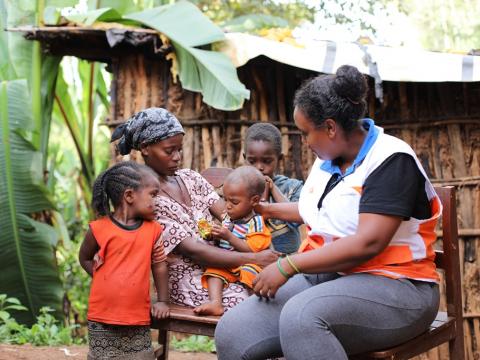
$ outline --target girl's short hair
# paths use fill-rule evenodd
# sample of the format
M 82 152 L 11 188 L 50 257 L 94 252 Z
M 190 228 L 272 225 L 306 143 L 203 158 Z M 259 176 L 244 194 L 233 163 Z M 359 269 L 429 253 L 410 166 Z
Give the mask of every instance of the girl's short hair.
M 249 144 L 254 141 L 262 141 L 267 142 L 271 144 L 277 156 L 280 156 L 282 152 L 281 133 L 279 129 L 272 124 L 262 122 L 254 124 L 247 129 L 245 140 L 245 151 L 246 153 Z
M 357 124 L 357 121 L 364 116 L 367 107 L 366 98 L 368 90 L 368 85 L 365 76 L 359 72 L 357 68 L 349 65 L 344 65 L 337 69 L 336 75 L 321 75 L 309 80 L 305 83 L 296 91 L 294 99 L 294 106 L 298 109 L 317 126 L 321 125 L 326 119 L 333 119 L 347 132 L 351 131 Z
M 152 169 L 147 166 L 136 163 L 132 161 L 124 161 L 116 164 L 101 173 L 96 179 L 93 186 L 92 202 L 92 206 L 97 216 L 104 216 L 110 214 L 110 202 L 115 209 L 120 205 L 124 192 L 128 189 L 138 190 L 142 184 L 142 175 L 149 174 L 155 175 Z

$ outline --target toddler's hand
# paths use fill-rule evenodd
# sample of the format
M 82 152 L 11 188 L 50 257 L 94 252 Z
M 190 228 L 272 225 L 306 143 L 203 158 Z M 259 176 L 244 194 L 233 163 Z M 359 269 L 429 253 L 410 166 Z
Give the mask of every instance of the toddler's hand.
M 215 224 L 213 224 L 212 228 L 211 233 L 213 237 L 221 239 L 226 240 L 228 241 L 229 231 L 228 229 L 221 225 Z
M 264 177 L 266 182 L 266 187 L 270 190 L 272 189 L 274 185 L 273 181 L 270 177 L 265 175 Z
M 265 185 L 265 189 L 261 199 L 263 201 L 268 201 L 271 191 L 273 187 L 273 180 L 268 176 L 264 176 L 266 184 Z
M 154 318 L 161 319 L 167 319 L 170 314 L 170 310 L 167 302 L 155 302 L 151 307 L 151 313 Z

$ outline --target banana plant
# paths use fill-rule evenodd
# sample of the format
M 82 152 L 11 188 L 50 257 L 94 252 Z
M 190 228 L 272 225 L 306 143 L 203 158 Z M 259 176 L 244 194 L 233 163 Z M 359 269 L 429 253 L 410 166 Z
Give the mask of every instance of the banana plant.
M 121 6 L 126 3 L 116 0 L 106 0 L 97 2 L 104 8 L 94 8 L 86 13 L 67 16 L 68 21 L 90 26 L 98 22 L 112 22 L 142 25 L 154 29 L 168 37 L 174 47 L 179 69 L 179 77 L 183 88 L 193 91 L 202 93 L 204 102 L 217 109 L 229 111 L 240 109 L 243 105 L 244 100 L 249 99 L 250 93 L 239 80 L 235 68 L 230 60 L 225 54 L 211 50 L 212 44 L 225 40 L 225 36 L 222 30 L 212 22 L 194 5 L 187 1 L 180 1 L 147 9 L 139 12 L 131 12 L 134 6 Z M 163 2 L 150 1 L 154 4 L 163 3 Z M 136 8 L 141 8 L 143 4 L 138 4 Z M 191 31 L 192 27 L 196 31 Z
M 50 226 L 49 211 L 54 208 L 53 203 L 44 183 L 47 154 L 47 146 L 51 120 L 51 113 L 58 66 L 60 59 L 53 57 L 45 57 L 41 52 L 39 43 L 27 41 L 19 33 L 5 32 L 4 28 L 43 23 L 40 15 L 45 5 L 68 6 L 77 2 L 72 0 L 31 1 L 23 0 L 0 0 L 0 79 L 1 83 L 0 100 L 0 122 L 1 126 L 0 141 L 0 244 L 2 250 L 0 254 L 0 292 L 19 299 L 28 307 L 29 311 L 15 314 L 19 321 L 29 323 L 33 322 L 41 307 L 47 305 L 55 309 L 57 316 L 61 316 L 63 292 L 56 267 L 54 249 L 58 240 L 57 232 Z
M 54 251 L 58 238 L 55 230 L 50 226 L 33 218 L 32 213 L 40 220 L 42 212 L 55 208 L 44 184 L 44 175 L 42 165 L 42 155 L 31 142 L 34 125 L 32 115 L 30 94 L 26 80 L 1 81 L 0 90 L 0 224 L 0 262 L 1 266 L 0 277 L 0 292 L 19 299 L 30 311 L 15 314 L 17 320 L 28 323 L 33 322 L 41 307 L 47 305 L 55 309 L 60 315 L 63 293 L 55 262 Z
M 91 190 L 96 174 L 107 166 L 109 157 L 108 152 L 108 139 L 98 127 L 100 119 L 104 117 L 109 107 L 108 91 L 102 64 L 66 58 L 62 63 L 56 83 L 53 119 L 59 120 L 66 126 L 72 140 L 79 160 L 81 178 L 77 180 L 80 185 L 82 194 L 82 200 L 89 204 L 91 198 Z M 76 79 L 70 83 L 66 82 L 64 75 L 65 71 L 75 75 Z M 93 144 L 98 135 L 101 139 L 102 144 Z M 97 156 L 94 157 L 94 151 Z

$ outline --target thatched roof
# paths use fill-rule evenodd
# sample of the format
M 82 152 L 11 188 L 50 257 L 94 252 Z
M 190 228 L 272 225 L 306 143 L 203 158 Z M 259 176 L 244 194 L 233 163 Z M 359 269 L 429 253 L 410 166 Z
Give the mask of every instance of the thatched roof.
M 111 58 L 118 57 L 133 52 L 137 53 L 142 52 L 152 57 L 162 57 L 168 49 L 162 48 L 161 41 L 156 30 L 137 28 L 93 28 L 69 26 L 57 27 L 23 27 L 8 29 L 8 31 L 22 32 L 27 39 L 32 40 L 38 40 L 42 43 L 44 51 L 52 55 L 65 56 L 75 56 L 84 59 L 93 61 L 110 62 Z

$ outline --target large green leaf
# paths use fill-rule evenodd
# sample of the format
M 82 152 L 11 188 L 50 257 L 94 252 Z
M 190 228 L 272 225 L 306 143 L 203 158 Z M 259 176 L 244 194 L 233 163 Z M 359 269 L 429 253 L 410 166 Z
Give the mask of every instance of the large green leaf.
M 71 138 L 63 139 L 73 145 L 80 163 L 81 171 L 76 171 L 74 177 L 78 178 L 78 182 L 85 201 L 89 203 L 91 199 L 91 191 L 96 173 L 103 170 L 108 164 L 108 140 L 109 134 L 107 128 L 97 126 L 98 122 L 103 120 L 109 106 L 109 100 L 106 79 L 107 73 L 103 71 L 104 65 L 66 57 L 62 63 L 57 82 L 55 97 L 54 116 L 57 122 L 57 126 L 64 128 L 64 133 L 69 132 Z M 75 74 L 73 78 L 65 77 L 65 74 L 70 75 Z M 108 138 L 103 133 L 108 133 Z M 58 138 L 54 143 L 59 142 Z
M 189 48 L 191 57 L 186 56 L 185 61 L 189 61 L 193 58 L 196 62 L 198 69 L 204 102 L 211 105 L 217 104 L 217 108 L 224 110 L 229 110 L 238 109 L 242 107 L 244 99 L 249 97 L 249 93 L 244 86 L 238 86 L 239 81 L 235 70 L 229 58 L 222 53 L 193 48 Z M 180 78 L 183 85 L 182 74 L 180 71 Z
M 94 10 L 102 8 L 112 8 L 122 15 L 128 13 L 140 10 L 138 2 L 133 1 L 119 0 L 88 0 L 88 10 Z
M 39 42 L 29 41 L 23 38 L 22 34 L 17 32 L 4 32 L 3 25 L 0 31 L 0 42 L 2 57 L 0 61 L 0 80 L 10 80 L 23 78 L 28 80 L 32 103 L 32 112 L 34 124 L 32 140 L 35 147 L 40 150 L 46 160 L 46 155 L 53 100 L 53 92 L 60 58 L 42 55 Z M 15 27 L 36 24 L 39 20 L 37 13 L 42 10 L 37 8 L 37 1 L 22 0 L 18 1 L 0 0 L 1 17 L 7 27 Z M 47 0 L 47 4 L 67 6 L 72 4 L 74 0 Z
M 249 92 L 239 80 L 235 68 L 229 59 L 222 53 L 197 48 L 225 39 L 223 32 L 205 16 L 192 3 L 181 1 L 172 5 L 163 6 L 137 13 L 125 15 L 124 17 L 144 24 L 166 35 L 174 45 L 179 64 L 179 73 L 182 86 L 186 89 L 203 93 L 204 102 L 218 109 L 225 110 L 235 110 L 241 108 L 244 100 L 249 98 Z
M 29 312 L 18 313 L 19 320 L 26 322 L 33 322 L 40 307 L 48 305 L 60 313 L 63 293 L 55 264 L 54 249 L 58 237 L 52 227 L 36 221 L 28 216 L 54 207 L 49 199 L 43 181 L 42 154 L 36 151 L 25 135 L 31 130 L 32 121 L 29 91 L 25 80 L 13 80 L 0 83 L 0 175 L 0 249 L 0 262 L 2 266 L 0 273 L 0 292 L 17 298 L 29 308 Z
M 245 99 L 249 98 L 249 92 L 239 80 L 235 68 L 229 59 L 222 53 L 207 50 L 212 43 L 225 40 L 225 36 L 221 29 L 210 21 L 196 6 L 186 1 L 180 1 L 173 4 L 160 6 L 139 12 L 122 15 L 136 7 L 130 3 L 114 0 L 107 0 L 96 2 L 89 2 L 89 9 L 88 13 L 66 16 L 69 20 L 89 26 L 96 22 L 116 22 L 142 24 L 154 29 L 166 35 L 173 43 L 178 59 L 180 80 L 184 88 L 190 90 L 203 93 L 204 102 L 218 109 L 225 110 L 235 110 L 241 108 Z M 98 10 L 96 6 L 102 6 Z
M 10 63 L 10 60 L 8 50 L 8 33 L 3 29 L 7 27 L 7 12 L 4 0 L 0 0 L 0 80 L 10 79 L 14 78 L 14 73 L 13 68 Z
M 193 47 L 205 45 L 218 41 L 224 40 L 225 36 L 221 29 L 212 22 L 204 15 L 200 11 L 196 6 L 186 1 L 180 1 L 174 4 L 162 6 L 135 13 L 125 15 L 124 17 L 140 22 L 163 33 L 172 40 L 186 47 Z
M 103 8 L 99 9 L 93 10 L 83 14 L 78 14 L 66 16 L 66 18 L 70 21 L 84 24 L 88 26 L 92 25 L 94 22 L 101 21 L 108 22 L 120 20 L 121 16 L 119 12 L 114 9 L 110 8 Z
M 44 157 L 44 162 L 43 167 L 46 168 L 46 162 L 47 156 L 51 122 L 51 116 L 53 107 L 55 90 L 60 61 L 62 57 L 46 56 L 42 58 L 41 71 L 41 84 L 40 88 L 41 116 L 42 122 L 40 125 L 40 151 Z
M 82 169 L 82 173 L 85 178 L 87 186 L 93 185 L 94 176 L 94 167 L 90 159 L 88 151 L 88 95 L 82 91 L 82 96 L 78 102 L 74 100 L 78 98 L 69 92 L 69 88 L 63 77 L 63 71 L 61 71 L 57 81 L 56 92 L 56 104 L 55 109 L 66 124 L 75 145 Z M 85 83 L 82 89 L 89 89 L 88 85 Z M 84 102 L 87 102 L 87 108 L 84 107 Z M 80 70 L 82 66 L 81 64 L 78 69 Z M 79 77 L 83 80 L 83 76 Z

